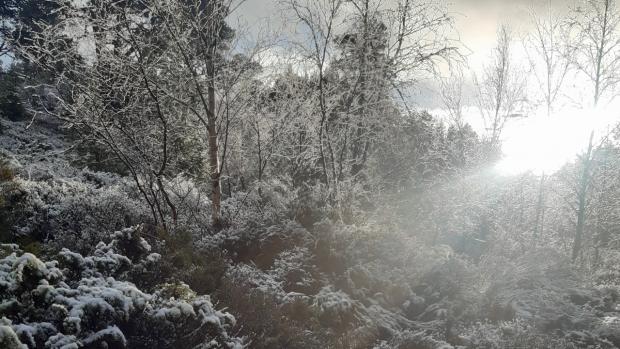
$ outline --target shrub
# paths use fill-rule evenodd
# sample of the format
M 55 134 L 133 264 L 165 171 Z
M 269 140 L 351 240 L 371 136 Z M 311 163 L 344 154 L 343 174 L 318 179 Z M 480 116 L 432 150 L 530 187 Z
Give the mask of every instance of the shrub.
M 99 244 L 92 256 L 83 256 L 65 249 L 60 254 L 57 260 L 42 261 L 34 255 L 20 251 L 16 245 L 2 245 L 4 257 L 0 261 L 0 315 L 2 319 L 0 330 L 0 343 L 20 348 L 26 345 L 31 348 L 105 347 L 110 348 L 160 348 L 183 347 L 210 348 L 242 348 L 242 339 L 229 336 L 227 331 L 235 325 L 235 320 L 230 314 L 215 310 L 208 296 L 197 296 L 187 285 L 180 283 L 159 285 L 151 294 L 142 291 L 129 281 L 122 281 L 131 273 L 146 269 L 148 265 L 156 263 L 159 258 L 157 254 L 148 254 L 150 248 L 143 239 L 136 236 L 137 229 L 128 229 L 114 234 L 112 242 Z M 137 246 L 130 241 L 139 243 L 143 249 L 134 255 L 134 260 L 120 253 L 124 246 Z M 136 257 L 147 254 L 143 259 Z
M 28 239 L 40 242 L 50 242 L 49 247 L 58 250 L 64 246 L 81 253 L 89 253 L 100 240 L 109 241 L 111 233 L 125 227 L 149 221 L 144 205 L 138 199 L 131 196 L 131 187 L 124 181 L 114 177 L 108 178 L 88 172 L 82 172 L 82 176 L 88 176 L 89 180 L 78 178 L 53 179 L 46 181 L 32 181 L 17 179 L 22 195 L 16 200 L 10 213 L 11 217 L 13 242 Z

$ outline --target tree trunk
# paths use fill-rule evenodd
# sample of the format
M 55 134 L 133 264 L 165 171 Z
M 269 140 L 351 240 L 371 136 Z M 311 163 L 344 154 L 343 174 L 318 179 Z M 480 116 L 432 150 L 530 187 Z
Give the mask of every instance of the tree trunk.
M 581 175 L 578 196 L 577 224 L 576 229 L 572 252 L 572 259 L 574 263 L 581 251 L 586 217 L 586 208 L 587 194 L 589 185 L 590 169 L 592 162 L 593 138 L 595 132 L 591 132 L 588 150 L 584 158 L 583 170 Z
M 208 148 L 210 172 L 211 184 L 211 192 L 212 212 L 211 216 L 213 226 L 218 228 L 221 224 L 221 172 L 219 155 L 219 151 L 217 123 L 215 79 L 215 62 L 214 62 L 217 44 L 215 39 L 211 48 L 211 53 L 209 58 L 207 70 L 208 80 L 208 89 L 207 93 L 208 103 L 208 123 L 207 127 L 208 137 Z
M 215 104 L 215 90 L 212 83 L 210 83 L 208 90 L 209 103 L 211 107 L 211 113 L 214 117 L 209 117 L 207 130 L 208 130 L 209 159 L 211 179 L 211 185 L 212 189 L 211 193 L 212 209 L 212 222 L 214 226 L 219 226 L 221 223 L 221 177 L 219 161 L 219 150 L 217 130 L 214 108 Z
M 534 230 L 533 243 L 535 247 L 542 232 L 544 225 L 544 185 L 546 177 L 544 171 L 541 176 L 539 187 L 539 193 L 537 206 L 535 226 Z

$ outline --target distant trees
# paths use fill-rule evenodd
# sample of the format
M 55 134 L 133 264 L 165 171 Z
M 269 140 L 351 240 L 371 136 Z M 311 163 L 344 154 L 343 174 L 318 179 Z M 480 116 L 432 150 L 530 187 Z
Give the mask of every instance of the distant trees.
M 574 198 L 570 205 L 575 218 L 576 229 L 572 245 L 572 259 L 587 262 L 594 266 L 600 262 L 600 253 L 606 249 L 619 247 L 613 241 L 618 239 L 615 233 L 620 212 L 616 200 L 620 194 L 617 188 L 617 178 L 616 174 L 620 167 L 619 163 L 620 159 L 618 151 L 616 130 L 601 136 L 592 132 L 587 150 L 583 154 L 579 155 L 570 180 L 572 184 L 571 188 Z
M 57 20 L 58 13 L 57 11 L 61 5 L 61 1 L 16 0 L 5 0 L 0 5 L 0 57 L 13 53 L 13 47 L 15 42 L 22 42 L 27 40 L 34 34 L 42 31 L 41 22 L 50 23 Z
M 452 71 L 450 76 L 441 80 L 441 88 L 440 92 L 442 102 L 448 117 L 447 121 L 449 125 L 446 136 L 451 147 L 452 163 L 457 167 L 465 167 L 482 159 L 473 160 L 478 154 L 474 155 L 478 140 L 478 135 L 468 123 L 464 120 L 464 111 L 467 101 L 464 91 L 465 78 L 460 68 Z
M 7 0 L 0 3 L 0 59 L 2 59 L 0 66 L 0 117 L 16 120 L 26 117 L 26 107 L 28 102 L 23 91 L 23 86 L 26 80 L 33 81 L 32 77 L 36 75 L 38 80 L 44 80 L 45 76 L 34 67 L 19 61 L 20 57 L 16 56 L 15 45 L 26 41 L 42 31 L 41 22 L 54 22 L 58 20 L 56 10 L 60 7 L 59 2 L 30 0 Z M 0 121 L 0 132 L 3 130 Z
M 601 256 L 607 251 L 619 248 L 618 243 L 620 237 L 617 232 L 620 222 L 620 207 L 618 204 L 620 196 L 619 185 L 619 179 L 616 173 L 620 167 L 620 151 L 612 142 L 606 141 L 599 147 L 596 158 L 593 160 L 597 162 L 597 171 L 593 173 L 591 178 L 590 213 L 592 230 L 591 237 L 591 245 L 594 249 L 593 264 L 598 268 L 601 261 Z
M 19 67 L 13 66 L 7 69 L 0 68 L 0 118 L 6 118 L 14 121 L 22 119 L 27 115 L 22 100 L 22 92 L 20 88 L 21 83 L 21 79 L 19 75 Z M 0 133 L 2 128 L 0 126 Z
M 283 3 L 302 28 L 302 37 L 287 43 L 299 64 L 283 73 L 266 72 L 253 55 L 260 49 L 242 54 L 235 47 L 235 33 L 226 23 L 232 3 L 228 0 L 143 0 L 132 2 L 91 1 L 84 4 L 57 0 L 57 21 L 36 21 L 40 29 L 15 42 L 23 59 L 54 76 L 54 81 L 40 94 L 55 100 L 56 109 L 42 102 L 37 112 L 56 115 L 85 142 L 106 150 L 120 161 L 150 209 L 155 223 L 166 227 L 179 216 L 172 179 L 178 176 L 191 176 L 208 184 L 213 226 L 222 224 L 223 179 L 230 196 L 235 190 L 263 192 L 262 188 L 273 179 L 290 183 L 295 191 L 315 187 L 340 219 L 357 194 L 368 205 L 368 193 L 395 192 L 413 184 L 418 185 L 480 161 L 479 140 L 472 128 L 463 123 L 461 95 L 454 95 L 454 125 L 446 127 L 425 112 L 409 109 L 406 93 L 423 74 L 434 74 L 440 63 L 462 59 L 449 34 L 452 20 L 446 9 L 432 1 L 417 2 L 401 0 L 388 6 L 377 0 L 329 1 L 288 0 Z M 495 134 L 491 137 L 497 141 L 503 118 L 513 110 L 520 86 L 509 62 L 509 34 L 504 32 L 498 50 L 498 66 L 487 82 L 496 82 Z
M 571 13 L 567 22 L 571 38 L 569 50 L 572 63 L 576 68 L 591 84 L 589 89 L 593 99 L 593 107 L 600 106 L 601 101 L 612 101 L 617 95 L 617 87 L 620 82 L 620 76 L 617 72 L 620 68 L 620 12 L 616 0 L 586 0 L 582 6 L 571 9 Z M 572 257 L 573 261 L 577 260 L 583 253 L 585 241 L 591 242 L 595 239 L 605 239 L 606 234 L 599 231 L 604 229 L 605 223 L 600 214 L 612 208 L 604 208 L 597 204 L 591 204 L 593 199 L 605 201 L 606 195 L 594 195 L 594 185 L 605 185 L 607 178 L 597 183 L 593 178 L 602 178 L 598 173 L 607 166 L 601 167 L 600 155 L 609 153 L 609 140 L 610 134 L 595 134 L 598 130 L 592 130 L 587 150 L 579 156 L 580 174 L 575 180 L 576 205 L 574 209 L 576 216 L 576 224 L 574 240 L 572 246 Z M 594 220 L 595 227 L 588 229 L 588 221 Z M 597 253 L 600 246 L 600 240 L 595 242 Z M 597 214 L 592 213 L 592 207 L 596 207 Z M 586 236 L 586 231 L 591 234 Z

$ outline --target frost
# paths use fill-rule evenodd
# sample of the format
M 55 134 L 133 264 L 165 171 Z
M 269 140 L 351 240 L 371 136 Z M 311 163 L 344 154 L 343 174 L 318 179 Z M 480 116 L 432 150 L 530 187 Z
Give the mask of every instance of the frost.
M 224 347 L 233 347 L 242 341 L 226 334 L 226 330 L 235 324 L 234 318 L 226 313 L 215 310 L 208 297 L 199 297 L 185 285 L 171 285 L 166 288 L 174 292 L 182 291 L 182 299 L 166 296 L 165 288 L 153 294 L 143 292 L 130 282 L 115 279 L 111 274 L 117 274 L 120 269 L 133 266 L 130 259 L 116 252 L 117 238 L 108 244 L 100 244 L 94 255 L 86 257 L 63 248 L 59 255 L 64 260 L 59 263 L 55 261 L 44 262 L 32 254 L 16 251 L 0 260 L 0 279 L 5 291 L 0 293 L 0 308 L 11 309 L 11 318 L 2 321 L 2 343 L 9 343 L 1 348 L 27 348 L 22 343 L 32 346 L 42 340 L 48 348 L 67 349 L 99 345 L 104 342 L 113 347 L 131 347 L 127 334 L 120 330 L 120 324 L 132 323 L 131 330 L 142 334 L 135 338 L 150 338 L 151 326 L 177 329 L 173 332 L 161 333 L 162 336 L 181 336 L 194 330 L 192 326 L 206 326 L 211 330 L 191 336 L 193 342 L 209 338 L 213 333 L 217 333 L 216 343 L 229 343 Z M 21 322 L 25 318 L 33 317 L 35 313 L 42 322 Z M 36 301 L 17 304 L 14 299 L 25 300 L 26 295 Z M 152 263 L 160 259 L 149 254 Z M 62 270 L 58 268 L 59 264 L 65 266 Z M 181 324 L 186 327 L 177 328 Z
M 0 325 L 0 347 L 8 349 L 29 349 L 25 344 L 22 344 L 17 335 L 10 326 Z
M 117 326 L 111 326 L 99 331 L 83 339 L 82 342 L 85 345 L 93 345 L 96 343 L 107 342 L 107 345 L 126 347 L 127 346 L 127 342 L 124 335 Z

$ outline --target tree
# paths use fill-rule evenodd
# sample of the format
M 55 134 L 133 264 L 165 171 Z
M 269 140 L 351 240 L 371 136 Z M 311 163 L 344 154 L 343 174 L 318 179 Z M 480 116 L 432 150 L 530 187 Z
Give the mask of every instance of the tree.
M 447 111 L 450 124 L 455 126 L 459 131 L 464 125 L 463 115 L 464 101 L 463 89 L 464 83 L 463 71 L 457 70 L 455 71 L 451 71 L 451 75 L 447 78 L 441 79 L 441 99 L 446 110 Z
M 481 154 L 475 154 L 478 147 L 478 136 L 469 124 L 464 121 L 463 109 L 467 102 L 465 98 L 463 89 L 465 84 L 463 75 L 461 69 L 451 70 L 451 75 L 447 78 L 441 79 L 441 98 L 448 117 L 449 126 L 446 137 L 450 150 L 452 163 L 455 167 L 460 168 L 477 163 L 483 159 L 475 157 Z
M 230 110 L 230 91 L 237 80 L 225 79 L 222 71 L 226 65 L 225 52 L 234 32 L 223 22 L 229 11 L 230 1 L 182 0 L 169 1 L 145 0 L 134 2 L 130 8 L 119 2 L 95 2 L 85 7 L 70 3 L 63 6 L 63 21 L 59 23 L 46 23 L 43 31 L 21 45 L 21 51 L 28 59 L 42 67 L 57 74 L 54 97 L 62 104 L 60 110 L 54 113 L 65 121 L 71 128 L 79 130 L 88 140 L 104 144 L 125 164 L 153 213 L 155 221 L 165 225 L 166 214 L 170 214 L 175 222 L 177 215 L 176 208 L 166 186 L 167 179 L 178 173 L 179 147 L 187 138 L 204 137 L 208 146 L 208 172 L 211 185 L 212 224 L 217 227 L 221 222 L 221 178 L 223 153 L 219 147 L 220 130 L 228 130 L 223 115 Z M 244 70 L 245 63 L 235 69 Z M 235 75 L 227 72 L 228 79 Z
M 393 3 L 388 6 L 379 1 L 372 0 L 340 1 L 334 0 L 314 2 L 294 0 L 286 2 L 309 36 L 295 45 L 314 67 L 312 72 L 316 82 L 317 138 L 319 161 L 323 175 L 323 181 L 330 191 L 332 199 L 338 196 L 338 189 L 343 182 L 364 183 L 371 158 L 386 135 L 405 120 L 398 120 L 402 117 L 395 95 L 400 95 L 404 101 L 403 90 L 412 86 L 416 79 L 425 74 L 433 73 L 440 61 L 449 61 L 458 56 L 457 48 L 449 38 L 446 29 L 450 27 L 451 18 L 442 7 L 431 1 L 416 2 L 405 0 Z
M 315 71 L 316 79 L 316 101 L 318 106 L 317 110 L 319 117 L 317 128 L 319 159 L 322 170 L 324 184 L 329 188 L 335 179 L 333 165 L 330 170 L 328 164 L 329 158 L 334 159 L 334 151 L 331 146 L 330 131 L 328 121 L 329 116 L 333 107 L 328 100 L 328 96 L 332 95 L 326 85 L 326 71 L 330 58 L 334 54 L 332 45 L 335 37 L 335 31 L 338 24 L 341 8 L 345 1 L 339 0 L 323 0 L 319 1 L 291 0 L 286 3 L 296 18 L 306 29 L 309 36 L 296 45 L 302 54 L 310 63 Z
M 487 129 L 489 133 L 487 141 L 492 149 L 498 146 L 503 128 L 508 118 L 515 116 L 519 103 L 525 99 L 525 76 L 514 65 L 511 51 L 512 41 L 512 35 L 507 26 L 501 26 L 498 32 L 498 41 L 492 56 L 492 61 L 484 68 L 482 79 L 474 78 L 477 89 L 477 97 L 478 107 L 482 115 Z
M 526 47 L 532 68 L 536 84 L 543 96 L 547 116 L 550 116 L 564 86 L 566 81 L 566 77 L 570 69 L 570 64 L 574 49 L 570 44 L 569 34 L 566 29 L 562 20 L 556 18 L 549 3 L 546 16 L 541 16 L 532 11 L 532 19 L 534 26 L 534 31 L 526 38 Z
M 39 32 L 43 29 L 40 25 L 41 22 L 50 23 L 57 20 L 58 11 L 63 1 L 16 0 L 5 0 L 0 5 L 0 57 L 12 53 L 15 42 L 22 42 L 26 41 L 35 33 Z
M 593 102 L 594 106 L 598 105 L 602 97 L 611 97 L 620 81 L 620 77 L 617 72 L 620 68 L 620 12 L 615 0 L 585 0 L 583 5 L 572 9 L 569 24 L 575 39 L 572 45 L 571 52 L 572 62 L 583 74 L 592 85 Z
M 591 195 L 591 219 L 594 230 L 592 235 L 594 248 L 594 263 L 596 267 L 601 261 L 601 255 L 608 251 L 617 247 L 614 242 L 618 240 L 618 235 L 620 219 L 620 206 L 618 205 L 620 194 L 619 188 L 620 188 L 619 178 L 616 174 L 620 166 L 620 149 L 612 142 L 608 141 L 603 144 L 597 152 L 597 171 L 592 174 Z
M 163 18 L 170 18 L 164 23 L 167 37 L 176 48 L 178 53 L 177 59 L 181 62 L 182 73 L 187 74 L 188 79 L 185 83 L 191 88 L 190 96 L 183 96 L 188 99 L 178 99 L 182 104 L 186 105 L 206 130 L 208 141 L 208 149 L 209 169 L 211 180 L 212 223 L 216 226 L 221 225 L 221 202 L 222 198 L 221 183 L 221 164 L 218 134 L 223 108 L 219 108 L 217 100 L 217 82 L 220 68 L 218 51 L 223 43 L 233 34 L 224 21 L 228 14 L 232 0 L 191 0 L 178 3 L 168 2 L 158 3 L 155 8 L 155 13 Z M 188 101 L 199 101 L 198 106 L 193 106 Z
M 575 235 L 572 250 L 572 260 L 575 261 L 581 252 L 584 236 L 584 232 L 586 220 L 586 213 L 589 190 L 593 168 L 594 143 L 593 145 L 594 132 L 592 131 L 586 153 L 580 158 L 581 168 L 577 189 L 577 205 L 576 212 L 577 218 Z

